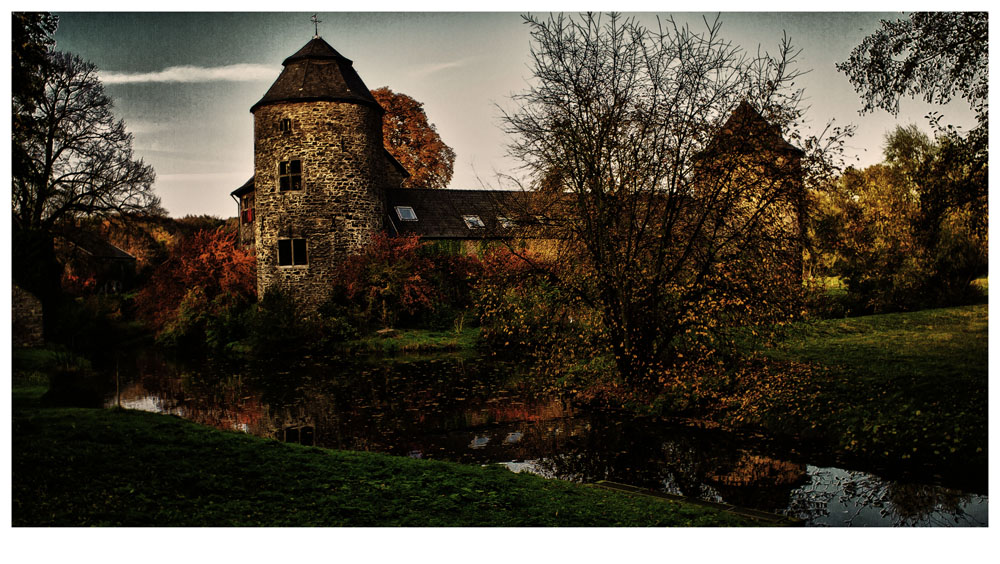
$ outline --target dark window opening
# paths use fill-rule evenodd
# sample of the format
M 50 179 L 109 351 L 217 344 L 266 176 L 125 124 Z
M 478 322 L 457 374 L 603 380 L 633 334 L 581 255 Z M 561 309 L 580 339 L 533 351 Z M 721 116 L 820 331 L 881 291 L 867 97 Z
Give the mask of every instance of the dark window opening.
M 279 125 L 279 130 L 282 132 L 291 132 L 291 121 L 288 117 L 280 120 Z
M 307 265 L 306 239 L 278 239 L 278 266 L 292 266 Z
M 300 160 L 279 161 L 279 191 L 302 190 L 302 169 Z

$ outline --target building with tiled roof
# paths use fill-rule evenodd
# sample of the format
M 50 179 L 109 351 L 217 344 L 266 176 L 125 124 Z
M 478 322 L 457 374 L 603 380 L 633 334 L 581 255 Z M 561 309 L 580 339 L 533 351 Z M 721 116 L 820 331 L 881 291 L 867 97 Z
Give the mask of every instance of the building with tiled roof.
M 351 63 L 318 35 L 283 62 L 283 70 L 262 98 L 249 109 L 254 117 L 254 175 L 230 194 L 239 202 L 240 240 L 256 248 L 258 295 L 263 295 L 269 288 L 279 288 L 301 304 L 314 307 L 325 299 L 343 258 L 364 246 L 375 233 L 383 230 L 395 235 L 417 234 L 426 239 L 461 240 L 496 236 L 498 221 L 494 205 L 498 198 L 483 190 L 427 190 L 399 188 L 409 173 L 385 150 L 382 137 L 382 110 Z
M 239 207 L 241 241 L 256 248 L 258 296 L 275 287 L 293 296 L 299 304 L 316 307 L 326 299 L 343 259 L 359 250 L 379 231 L 401 236 L 418 235 L 426 240 L 467 242 L 509 237 L 515 225 L 551 225 L 566 218 L 558 209 L 567 199 L 559 196 L 546 198 L 546 206 L 532 205 L 543 201 L 530 192 L 512 191 L 401 188 L 409 173 L 384 148 L 382 134 L 382 109 L 348 59 L 317 35 L 297 52 L 283 61 L 283 70 L 262 98 L 250 108 L 254 118 L 254 175 L 232 193 Z M 701 157 L 707 161 L 731 148 L 726 144 L 737 137 L 745 144 L 748 131 L 781 154 L 797 162 L 803 153 L 791 145 L 747 103 L 740 104 L 719 135 Z M 546 237 L 544 228 L 534 230 L 536 236 Z

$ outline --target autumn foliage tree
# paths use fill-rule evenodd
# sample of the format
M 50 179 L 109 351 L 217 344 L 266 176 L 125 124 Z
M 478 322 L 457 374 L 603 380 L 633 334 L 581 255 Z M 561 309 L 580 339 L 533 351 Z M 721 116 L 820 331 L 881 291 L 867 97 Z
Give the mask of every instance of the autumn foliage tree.
M 149 281 L 136 298 L 137 312 L 159 336 L 176 342 L 189 338 L 203 337 L 225 339 L 223 335 L 212 335 L 219 325 L 213 325 L 254 300 L 256 296 L 256 263 L 253 253 L 237 245 L 236 236 L 232 230 L 220 228 L 215 230 L 201 230 L 180 240 L 170 251 L 169 258 L 155 269 Z
M 446 188 L 452 177 L 455 158 L 455 152 L 442 141 L 433 124 L 429 123 L 422 104 L 406 94 L 393 92 L 387 86 L 370 91 L 385 111 L 383 118 L 383 136 L 385 147 L 411 175 L 403 184 L 404 187 L 421 188 Z
M 944 116 L 937 112 L 929 114 L 936 136 L 933 143 L 903 129 L 892 133 L 886 156 L 891 165 L 905 175 L 912 188 L 918 191 L 917 235 L 923 248 L 930 251 L 940 246 L 948 228 L 947 223 L 963 213 L 978 224 L 978 236 L 984 237 L 988 180 L 988 85 L 989 79 L 988 14 L 984 12 L 915 12 L 905 19 L 881 21 L 881 27 L 863 40 L 846 61 L 836 67 L 845 73 L 860 95 L 865 113 L 881 109 L 897 115 L 901 98 L 917 98 L 929 103 L 942 104 L 961 97 L 976 114 L 977 125 L 966 133 L 946 123 Z M 939 277 L 940 284 L 950 284 L 948 280 Z
M 886 311 L 960 303 L 972 297 L 971 284 L 974 278 L 985 273 L 987 264 L 986 196 L 972 199 L 962 186 L 972 181 L 967 175 L 976 169 L 963 166 L 963 159 L 955 157 L 953 139 L 947 135 L 932 139 L 913 126 L 897 129 L 887 136 L 884 162 L 861 170 L 849 169 L 822 193 L 824 206 L 818 208 L 813 220 L 820 247 L 832 261 L 829 272 L 842 278 L 847 287 L 850 304 L 860 311 Z
M 420 240 L 419 236 L 391 237 L 382 232 L 376 235 L 369 244 L 358 253 L 347 258 L 333 287 L 330 301 L 321 308 L 321 312 L 344 318 L 363 333 L 376 327 L 387 328 L 409 325 L 442 329 L 461 328 L 465 321 L 465 310 L 473 305 L 473 288 L 479 278 L 481 269 L 479 260 L 474 256 L 452 253 Z

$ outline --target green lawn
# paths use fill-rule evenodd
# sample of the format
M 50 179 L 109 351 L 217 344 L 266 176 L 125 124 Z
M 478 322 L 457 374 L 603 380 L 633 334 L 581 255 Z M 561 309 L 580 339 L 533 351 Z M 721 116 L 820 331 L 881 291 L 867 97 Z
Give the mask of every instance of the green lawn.
M 970 306 L 800 323 L 789 328 L 783 342 L 763 354 L 780 363 L 807 363 L 818 368 L 786 388 L 762 410 L 761 422 L 772 429 L 807 435 L 811 433 L 835 440 L 843 450 L 889 462 L 918 461 L 938 467 L 960 464 L 982 469 L 985 474 L 987 455 L 988 310 L 986 304 Z
M 42 407 L 40 398 L 44 388 L 36 385 L 14 388 L 12 464 L 12 523 L 16 526 L 652 526 L 727 526 L 758 525 L 755 521 L 697 505 L 628 494 L 510 472 L 499 466 L 483 467 L 290 445 L 234 432 L 222 432 L 173 417 L 142 412 Z

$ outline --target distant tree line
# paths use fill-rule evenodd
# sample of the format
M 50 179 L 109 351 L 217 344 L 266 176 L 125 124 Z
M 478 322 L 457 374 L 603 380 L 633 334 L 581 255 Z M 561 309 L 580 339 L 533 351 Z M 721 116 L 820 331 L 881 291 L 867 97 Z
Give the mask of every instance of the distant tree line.
M 856 87 L 863 101 L 863 113 L 881 109 L 897 115 L 901 98 L 912 97 L 943 104 L 957 97 L 966 101 L 976 114 L 977 125 L 966 133 L 948 124 L 939 112 L 929 114 L 933 137 L 923 133 L 915 126 L 899 127 L 886 136 L 883 163 L 861 170 L 851 170 L 814 193 L 813 237 L 817 246 L 810 259 L 819 272 L 841 277 L 847 287 L 850 306 L 861 312 L 886 311 L 963 303 L 978 297 L 972 280 L 987 273 L 988 255 L 988 15 L 981 12 L 952 12 L 944 13 L 915 13 L 905 20 L 885 21 L 853 51 L 848 61 L 838 65 Z

